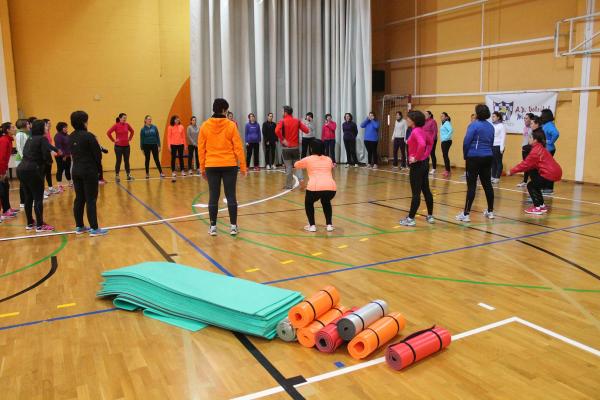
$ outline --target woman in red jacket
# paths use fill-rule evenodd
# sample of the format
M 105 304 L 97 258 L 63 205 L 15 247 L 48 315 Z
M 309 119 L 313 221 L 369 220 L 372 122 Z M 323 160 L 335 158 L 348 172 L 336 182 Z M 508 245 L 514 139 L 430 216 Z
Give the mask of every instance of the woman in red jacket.
M 4 219 L 12 218 L 16 216 L 17 211 L 11 208 L 9 196 L 10 190 L 10 186 L 8 176 L 8 166 L 13 146 L 13 138 L 16 132 L 16 126 L 9 122 L 1 124 L 0 131 L 0 200 L 2 213 L 0 217 L 0 222 Z
M 130 143 L 134 135 L 134 131 L 130 124 L 127 123 L 127 115 L 124 113 L 120 113 L 116 119 L 116 123 L 107 131 L 107 135 L 111 141 L 115 144 L 114 149 L 116 158 L 115 171 L 116 175 L 115 179 L 117 183 L 121 181 L 119 175 L 122 160 L 124 159 L 126 173 L 127 175 L 127 180 L 133 180 L 130 167 Z M 115 137 L 111 134 L 115 132 Z
M 529 139 L 531 150 L 528 156 L 520 163 L 509 171 L 508 176 L 513 175 L 519 172 L 529 172 L 530 181 L 527 185 L 528 191 L 533 202 L 533 205 L 524 211 L 529 214 L 540 215 L 547 213 L 548 209 L 544 202 L 542 189 L 548 187 L 549 184 L 560 180 L 562 176 L 562 170 L 560 166 L 554 159 L 550 153 L 546 148 L 546 137 L 544 132 L 541 127 L 541 122 L 537 116 L 531 121 L 531 126 L 533 130 Z

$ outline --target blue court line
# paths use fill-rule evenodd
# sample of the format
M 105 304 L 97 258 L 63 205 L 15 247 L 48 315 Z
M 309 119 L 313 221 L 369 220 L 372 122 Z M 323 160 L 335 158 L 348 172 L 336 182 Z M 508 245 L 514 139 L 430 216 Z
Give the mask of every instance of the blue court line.
M 224 266 L 214 259 L 192 241 L 171 224 L 166 221 L 162 222 L 179 236 L 179 237 L 185 241 L 199 253 L 209 261 L 216 267 L 225 274 L 229 276 L 234 276 L 234 274 L 227 270 Z M 143 206 L 150 212 L 159 219 L 165 219 L 160 215 L 154 210 L 131 192 L 120 183 L 117 183 L 120 187 Z
M 89 312 L 74 314 L 58 317 L 51 318 L 47 319 L 34 321 L 18 324 L 0 327 L 0 331 L 39 324 L 46 322 L 51 322 L 68 319 L 87 316 L 109 312 L 119 310 L 116 308 L 110 308 L 108 309 L 103 309 Z
M 302 279 L 306 278 L 313 277 L 366 268 L 387 264 L 416 259 L 442 254 L 455 252 L 507 242 L 520 240 L 566 230 L 573 229 L 600 223 L 600 221 L 588 223 L 562 228 L 558 228 L 541 232 L 514 237 L 507 238 L 466 246 L 455 248 L 420 254 L 372 263 L 349 267 L 342 268 L 310 274 L 296 276 L 271 281 L 261 282 L 264 284 L 271 284 Z

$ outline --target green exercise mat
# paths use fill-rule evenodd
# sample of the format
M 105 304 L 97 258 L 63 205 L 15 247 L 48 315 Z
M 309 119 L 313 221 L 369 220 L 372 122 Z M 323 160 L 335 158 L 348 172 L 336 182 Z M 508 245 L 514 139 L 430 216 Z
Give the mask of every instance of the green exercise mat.
M 140 264 L 103 272 L 102 289 L 97 293 L 99 297 L 115 296 L 114 303 L 116 307 L 127 310 L 142 309 L 146 316 L 183 328 L 196 331 L 207 325 L 212 325 L 267 338 L 273 338 L 276 334 L 276 324 L 286 317 L 290 308 L 301 301 L 303 297 L 300 293 L 258 283 L 177 264 L 164 262 L 147 262 Z

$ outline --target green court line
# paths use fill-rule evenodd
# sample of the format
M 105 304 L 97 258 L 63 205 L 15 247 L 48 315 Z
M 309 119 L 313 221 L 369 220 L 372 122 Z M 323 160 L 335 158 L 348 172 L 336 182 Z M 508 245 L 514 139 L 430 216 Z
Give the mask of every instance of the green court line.
M 66 235 L 60 235 L 61 241 L 60 246 L 48 255 L 30 264 L 13 271 L 7 272 L 0 275 L 0 279 L 23 271 L 38 265 L 56 255 L 66 247 L 68 240 Z
M 504 283 L 484 281 L 479 281 L 464 279 L 459 279 L 444 277 L 418 274 L 395 271 L 377 268 L 366 268 L 366 270 L 383 273 L 414 278 L 434 280 L 444 281 L 477 285 L 482 285 L 502 287 L 520 288 L 542 290 L 553 290 L 553 287 L 544 286 L 521 284 Z M 600 290 L 584 289 L 562 288 L 563 291 L 581 292 L 600 293 Z

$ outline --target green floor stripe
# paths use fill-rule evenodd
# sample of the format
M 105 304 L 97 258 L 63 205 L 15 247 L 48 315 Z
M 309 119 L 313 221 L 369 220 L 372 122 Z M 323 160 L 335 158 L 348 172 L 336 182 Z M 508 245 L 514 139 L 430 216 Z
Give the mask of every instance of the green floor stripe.
M 60 246 L 48 255 L 30 264 L 13 271 L 7 272 L 0 275 L 0 279 L 23 271 L 36 266 L 40 264 L 54 256 L 64 249 L 68 241 L 67 235 L 60 235 L 61 242 Z

